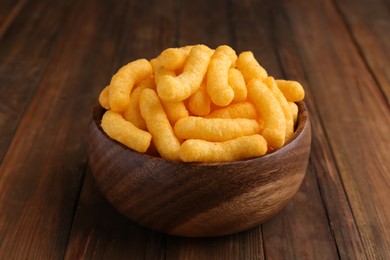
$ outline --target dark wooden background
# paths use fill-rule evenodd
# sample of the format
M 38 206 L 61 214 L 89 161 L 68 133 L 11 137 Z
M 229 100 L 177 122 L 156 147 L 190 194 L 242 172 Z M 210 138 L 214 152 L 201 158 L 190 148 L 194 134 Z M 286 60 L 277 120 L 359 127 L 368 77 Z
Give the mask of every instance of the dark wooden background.
M 173 0 L 160 1 L 106 0 L 0 0 L 0 259 L 292 259 L 390 259 L 390 2 L 386 0 L 226 0 L 207 1 Z M 221 44 L 230 45 L 239 52 L 250 49 L 272 76 L 301 81 L 306 91 L 306 102 L 311 115 L 313 135 L 311 156 L 305 179 L 294 199 L 277 215 L 267 222 L 248 231 L 225 237 L 201 239 L 173 237 L 148 230 L 125 219 L 108 204 L 96 187 L 90 172 L 86 147 L 91 108 L 101 90 L 120 66 L 134 59 L 155 57 L 166 47 L 203 43 L 214 48 Z

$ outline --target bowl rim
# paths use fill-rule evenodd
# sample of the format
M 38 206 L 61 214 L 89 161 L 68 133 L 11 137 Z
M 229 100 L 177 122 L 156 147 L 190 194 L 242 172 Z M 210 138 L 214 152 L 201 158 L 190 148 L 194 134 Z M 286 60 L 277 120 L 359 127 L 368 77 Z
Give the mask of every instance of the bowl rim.
M 218 166 L 225 166 L 245 163 L 249 163 L 253 161 L 260 160 L 264 160 L 277 154 L 290 149 L 302 134 L 306 128 L 310 127 L 310 120 L 308 110 L 303 100 L 298 102 L 294 102 L 298 105 L 298 115 L 297 122 L 295 126 L 295 130 L 293 136 L 281 147 L 272 151 L 273 152 L 260 156 L 236 161 L 224 162 L 188 162 L 168 160 L 161 157 L 154 156 L 149 154 L 143 153 L 138 152 L 109 137 L 104 131 L 101 126 L 101 118 L 103 114 L 107 110 L 97 103 L 93 106 L 92 113 L 92 120 L 91 124 L 106 138 L 113 143 L 127 152 L 131 155 L 135 153 L 137 156 L 141 156 L 146 158 L 169 163 L 176 164 L 189 165 L 187 166 L 196 165 L 197 167 Z

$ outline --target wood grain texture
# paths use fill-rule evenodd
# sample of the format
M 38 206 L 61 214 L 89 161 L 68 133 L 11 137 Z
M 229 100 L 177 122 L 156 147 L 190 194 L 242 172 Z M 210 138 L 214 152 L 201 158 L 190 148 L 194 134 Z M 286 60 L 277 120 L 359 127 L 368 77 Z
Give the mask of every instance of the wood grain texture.
M 312 259 L 321 256 L 326 256 L 330 258 L 338 258 L 336 245 L 332 238 L 332 230 L 329 229 L 328 222 L 328 218 L 322 204 L 322 200 L 314 172 L 310 170 L 307 175 L 303 185 L 305 189 L 299 190 L 297 196 L 294 197 L 289 205 L 279 214 L 269 221 L 263 224 L 264 249 L 266 258 L 275 259 L 282 257 L 293 259 L 296 258 L 306 258 Z M 235 29 L 237 37 L 237 48 L 243 50 L 248 49 L 253 50 L 256 56 L 270 74 L 280 78 L 285 78 L 283 68 L 278 55 L 277 50 L 285 48 L 285 40 L 278 45 L 277 38 L 279 34 L 283 33 L 287 35 L 291 35 L 288 26 L 284 25 L 280 27 L 276 26 L 280 19 L 281 3 L 273 1 L 247 1 L 242 5 L 237 2 L 233 2 L 233 11 L 232 16 L 234 20 Z M 253 28 L 253 31 L 244 30 L 249 27 Z M 286 77 L 289 79 L 298 79 L 296 78 Z M 303 86 L 307 89 L 307 84 Z M 315 236 L 315 241 L 311 238 Z M 295 243 L 300 243 L 301 247 Z M 252 41 L 248 40 L 252 37 Z M 300 50 L 292 50 L 296 52 Z M 291 204 L 295 206 L 288 206 Z
M 206 1 L 173 0 L 167 1 L 146 0 L 95 1 L 1 0 L 0 8 L 0 259 L 203 259 L 324 259 L 388 259 L 390 255 L 389 168 L 389 47 L 389 3 L 385 0 L 335 0 L 331 1 L 285 0 L 228 0 Z M 296 79 L 304 85 L 306 92 L 305 102 L 310 112 L 313 131 L 313 139 L 308 172 L 301 187 L 290 203 L 272 219 L 247 231 L 223 237 L 199 239 L 170 236 L 146 229 L 126 219 L 109 204 L 98 190 L 88 168 L 86 131 L 91 107 L 96 101 L 97 94 L 121 65 L 141 57 L 151 58 L 167 47 L 203 43 L 213 47 L 227 43 L 237 51 L 252 50 L 271 75 L 280 78 Z
M 168 236 L 167 238 L 166 259 L 213 259 L 217 260 L 222 258 L 225 259 L 248 259 L 259 260 L 264 258 L 262 247 L 262 243 L 261 226 L 260 225 L 249 230 L 232 235 L 214 238 L 185 238 L 172 236 Z
M 260 64 L 267 70 L 268 74 L 276 78 L 282 78 L 282 72 L 279 60 L 277 56 L 277 48 L 275 41 L 273 29 L 272 18 L 273 13 L 277 11 L 280 5 L 279 1 L 247 1 L 231 0 L 231 12 L 230 16 L 232 20 L 231 24 L 235 39 L 236 51 L 239 53 L 245 51 L 252 51 Z
M 232 17 L 232 8 L 231 1 L 179 1 L 178 24 L 178 45 L 196 44 L 200 42 L 215 47 L 221 44 L 230 44 L 235 50 L 235 39 L 233 22 Z M 257 226 L 249 231 L 242 232 L 237 234 L 214 239 L 213 238 L 203 239 L 184 238 L 168 236 L 166 247 L 166 259 L 264 259 L 264 254 L 262 246 L 261 231 L 261 226 Z
M 4 0 L 0 2 L 0 39 L 1 39 L 3 35 L 4 35 L 8 28 L 14 21 L 16 17 L 17 17 L 21 10 L 25 5 L 27 1 L 25 0 L 13 1 L 15 0 Z
M 305 174 L 310 149 L 311 131 L 307 113 L 304 104 L 300 101 L 297 127 L 293 137 L 280 149 L 267 155 L 247 160 L 227 163 L 189 163 L 170 161 L 136 152 L 109 138 L 100 127 L 101 120 L 104 110 L 99 105 L 94 109 L 93 120 L 90 125 L 88 150 L 91 168 L 98 186 L 109 201 L 123 214 L 139 224 L 161 232 L 182 236 L 196 237 L 219 236 L 239 232 L 255 226 L 265 221 L 282 209 L 297 191 Z
M 365 258 L 364 250 L 362 244 L 347 197 L 343 188 L 339 173 L 334 161 L 333 155 L 326 137 L 315 101 L 312 95 L 311 86 L 307 81 L 302 62 L 299 53 L 299 42 L 295 41 L 291 36 L 291 31 L 290 22 L 284 10 L 275 14 L 274 26 L 276 31 L 275 38 L 281 63 L 287 78 L 295 79 L 302 83 L 305 87 L 306 103 L 310 112 L 313 132 L 312 146 L 311 151 L 310 162 L 312 166 L 311 171 L 316 176 L 322 201 L 326 210 L 326 214 L 330 225 L 331 233 L 336 243 L 338 253 L 341 259 L 360 259 Z
M 341 13 L 343 18 L 347 24 L 353 38 L 364 58 L 369 70 L 379 85 L 385 96 L 389 105 L 390 103 L 390 71 L 389 67 L 390 61 L 390 6 L 388 1 L 377 1 L 361 0 L 357 1 L 345 0 L 340 0 L 335 2 Z
M 0 42 L 0 77 L 1 81 L 0 96 L 0 163 L 4 156 L 21 119 L 42 81 L 43 76 L 47 69 L 54 50 L 58 45 L 59 38 L 64 26 L 63 21 L 69 13 L 69 9 L 72 1 L 62 2 L 55 4 L 51 1 L 29 1 L 24 8 L 20 10 L 22 2 L 15 2 L 13 8 L 9 7 L 9 11 L 15 13 L 8 15 L 15 16 L 6 18 L 12 20 L 12 24 L 5 25 L 4 34 Z
M 75 219 L 67 248 L 65 259 L 160 259 L 164 259 L 165 235 L 160 234 L 146 229 L 132 222 L 116 211 L 106 200 L 98 189 L 89 169 L 88 168 L 79 202 Z
M 390 118 L 389 107 L 379 87 L 368 70 L 350 36 L 347 29 L 335 7 L 328 1 L 298 1 L 290 2 L 286 1 L 285 6 L 291 25 L 293 38 L 300 46 L 300 56 L 305 69 L 305 74 L 318 108 L 318 112 L 320 116 L 342 180 L 363 245 L 364 250 L 368 258 L 377 258 L 390 254 L 389 242 L 390 236 L 389 232 L 384 232 L 389 228 L 390 210 L 387 195 L 389 190 L 390 155 L 389 144 Z M 300 10 L 306 9 L 304 13 Z
M 115 6 L 94 1 L 84 1 L 72 6 L 71 13 L 67 18 L 61 39 L 51 58 L 37 91 L 26 111 L 0 168 L 0 258 L 5 259 L 19 258 L 46 259 L 58 259 L 64 255 L 80 187 L 86 164 L 86 126 L 89 119 L 83 115 L 88 114 L 90 107 L 98 92 L 104 85 L 111 68 L 117 26 L 113 19 L 107 23 L 105 16 L 107 9 L 120 15 L 122 9 L 119 3 Z M 91 28 L 100 28 L 92 31 Z M 95 55 L 99 52 L 99 58 Z
M 230 31 L 230 21 L 229 16 L 228 1 L 221 0 L 209 1 L 199 1 L 184 0 L 179 2 L 181 2 L 180 17 L 179 15 L 178 41 L 181 46 L 196 44 L 205 44 L 211 48 L 215 48 L 224 44 L 232 45 L 233 41 L 231 32 Z
M 83 258 L 106 259 L 164 259 L 166 236 L 159 233 L 153 232 L 130 221 L 111 207 L 98 190 L 89 172 L 86 176 L 86 180 L 80 198 L 80 206 L 75 213 L 74 223 L 70 236 L 66 254 L 66 259 Z M 105 77 L 107 81 L 124 64 L 134 59 L 143 57 L 150 58 L 154 57 L 164 49 L 175 45 L 176 22 L 173 18 L 177 11 L 176 1 L 153 2 L 141 1 L 129 1 L 123 8 L 123 16 L 120 21 L 122 25 L 116 24 L 121 32 L 115 40 L 115 51 L 112 55 L 111 74 Z M 116 14 L 109 11 L 110 17 Z M 96 100 L 97 96 L 89 100 Z

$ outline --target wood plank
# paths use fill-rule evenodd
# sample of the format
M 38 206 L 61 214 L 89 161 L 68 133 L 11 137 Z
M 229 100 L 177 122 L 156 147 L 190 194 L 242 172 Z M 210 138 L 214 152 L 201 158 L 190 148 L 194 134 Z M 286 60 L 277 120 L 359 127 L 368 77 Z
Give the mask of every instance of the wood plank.
M 299 46 L 299 56 L 303 64 L 304 72 L 316 103 L 321 120 L 341 177 L 361 238 L 367 258 L 376 259 L 390 254 L 390 233 L 386 231 L 390 225 L 390 211 L 388 196 L 390 179 L 389 146 L 390 119 L 388 105 L 379 87 L 368 70 L 342 19 L 334 5 L 327 1 L 285 1 L 284 6 L 292 28 L 291 37 Z
M 263 224 L 264 249 L 266 254 L 266 258 L 275 259 L 337 259 L 339 255 L 330 230 L 324 206 L 321 201 L 321 196 L 312 164 L 310 164 L 306 177 L 300 189 L 296 195 L 284 209 L 272 219 Z
M 41 1 L 31 1 L 27 2 L 25 8 L 21 9 L 25 1 L 14 2 L 13 9 L 7 9 L 12 13 L 8 18 L 6 28 L 2 31 L 7 33 L 0 37 L 0 80 L 1 84 L 0 91 L 0 162 L 1 162 L 14 135 L 21 118 L 32 98 L 36 92 L 48 65 L 50 59 L 61 35 L 63 20 L 66 16 L 73 1 L 69 1 L 54 3 L 52 1 L 45 0 Z M 4 4 L 9 2 L 5 0 Z M 20 10 L 20 15 L 17 15 Z
M 328 259 L 334 259 L 338 258 L 337 248 L 332 236 L 325 208 L 323 204 L 316 177 L 316 173 L 313 169 L 312 162 L 310 161 L 308 172 L 300 189 L 296 195 L 286 207 L 272 219 L 262 225 L 264 245 L 265 257 L 271 259 L 285 258 L 288 259 L 298 259 L 302 258 L 311 259 L 321 258 Z M 233 7 L 234 13 L 233 18 L 235 22 L 237 39 L 237 48 L 241 50 L 252 50 L 260 62 L 268 70 L 269 74 L 279 78 L 285 78 L 282 65 L 277 53 L 279 48 L 284 48 L 285 42 L 277 42 L 277 34 L 290 34 L 289 28 L 284 26 L 276 27 L 275 24 L 279 20 L 280 4 L 274 1 L 248 1 L 243 5 L 235 3 Z M 313 131 L 314 139 L 317 133 Z M 252 30 L 248 30 L 244 28 L 252 28 Z
M 211 48 L 215 48 L 222 44 L 233 45 L 233 36 L 230 30 L 229 10 L 227 1 L 197 1 L 183 0 L 182 3 L 179 24 L 179 45 L 181 46 L 197 44 L 205 44 Z
M 123 3 L 118 1 L 113 5 L 105 1 L 77 1 L 66 20 L 65 29 L 61 35 L 58 47 L 54 51 L 38 89 L 22 120 L 0 168 L 0 259 L 54 259 L 63 258 L 72 222 L 79 191 L 87 160 L 86 149 L 86 132 L 91 106 L 95 103 L 98 92 L 106 83 L 111 69 L 115 43 L 119 34 L 118 28 L 123 14 Z M 24 66 L 19 74 L 30 73 Z M 45 53 L 46 49 L 40 49 L 40 53 L 37 57 Z M 114 18 L 106 20 L 107 12 Z M 39 42 L 36 38 L 35 32 L 32 40 Z M 53 8 L 46 8 L 48 12 L 53 11 Z M 13 68 L 12 63 L 7 66 Z M 13 50 L 9 47 L 5 49 Z
M 275 12 L 274 25 L 277 32 L 276 37 L 276 42 L 280 59 L 286 78 L 298 80 L 305 86 L 306 96 L 305 101 L 311 116 L 312 130 L 313 134 L 311 154 L 310 160 L 312 165 L 312 171 L 316 175 L 322 198 L 330 225 L 332 233 L 336 242 L 339 255 L 341 259 L 360 259 L 365 258 L 364 250 L 362 244 L 354 219 L 353 215 L 340 178 L 340 174 L 335 164 L 333 155 L 326 137 L 314 98 L 309 84 L 308 84 L 302 62 L 299 55 L 299 42 L 295 42 L 291 35 L 290 22 L 284 10 L 280 7 L 279 12 Z
M 0 2 L 0 39 L 1 39 L 3 35 L 4 35 L 8 28 L 13 22 L 20 12 L 21 10 L 25 5 L 27 0 L 21 0 L 17 1 L 13 0 L 4 0 Z
M 276 1 L 254 1 L 250 0 L 244 1 L 233 0 L 231 8 L 232 30 L 235 36 L 236 49 L 237 53 L 244 51 L 252 51 L 260 64 L 267 70 L 268 74 L 278 78 L 282 78 L 282 71 L 280 63 L 276 54 L 277 52 L 277 46 L 275 43 L 275 38 L 272 31 L 271 12 L 279 7 Z
M 77 213 L 70 237 L 65 259 L 160 259 L 164 259 L 165 235 L 148 230 L 130 221 L 113 208 L 103 196 L 97 187 L 89 169 L 88 170 L 85 179 L 79 203 L 78 204 Z
M 359 48 L 359 50 L 363 55 L 366 62 L 369 67 L 369 71 L 371 72 L 378 83 L 387 99 L 388 104 L 390 104 L 390 75 L 389 71 L 390 57 L 390 6 L 388 1 L 380 0 L 360 0 L 356 1 L 348 0 L 339 0 L 335 2 L 341 12 L 343 17 L 347 24 L 349 29 L 352 33 L 355 41 Z
M 65 259 L 86 258 L 109 259 L 164 259 L 166 236 L 139 226 L 128 220 L 113 208 L 103 197 L 96 187 L 91 175 L 87 173 L 72 227 Z M 104 75 L 106 81 L 110 80 L 111 76 L 119 67 L 128 62 L 141 57 L 151 58 L 156 56 L 164 49 L 175 45 L 176 38 L 175 31 L 176 22 L 173 14 L 177 11 L 176 1 L 165 1 L 164 3 L 156 1 L 149 2 L 141 1 L 131 1 L 122 7 L 124 15 L 119 22 L 124 25 L 117 31 L 118 37 L 115 44 L 115 53 L 111 53 L 112 61 L 108 65 L 112 67 L 110 75 Z M 96 92 L 94 99 L 98 96 Z
M 167 240 L 166 259 L 224 259 L 264 259 L 262 245 L 261 226 L 256 227 L 251 229 L 237 234 L 227 236 L 212 238 L 187 238 L 168 236 Z

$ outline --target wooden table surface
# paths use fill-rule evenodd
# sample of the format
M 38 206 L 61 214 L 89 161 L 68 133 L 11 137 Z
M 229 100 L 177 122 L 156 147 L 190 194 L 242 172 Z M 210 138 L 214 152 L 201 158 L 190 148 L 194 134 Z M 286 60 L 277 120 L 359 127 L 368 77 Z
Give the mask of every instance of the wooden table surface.
M 148 1 L 122 0 L 115 1 L 93 0 L 76 1 L 28 0 L 0 0 L 0 259 L 282 259 L 390 259 L 390 2 L 386 0 L 244 0 L 190 1 L 186 0 Z M 214 48 L 221 44 L 231 45 L 237 52 L 251 50 L 272 76 L 301 81 L 306 91 L 305 101 L 310 112 L 313 134 L 309 166 L 300 190 L 284 209 L 269 221 L 242 233 L 223 237 L 202 239 L 174 237 L 149 230 L 132 223 L 110 206 L 96 187 L 88 165 L 87 130 L 92 105 L 96 102 L 98 94 L 121 65 L 140 57 L 153 58 L 165 48 L 202 43 Z

